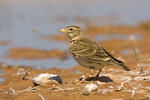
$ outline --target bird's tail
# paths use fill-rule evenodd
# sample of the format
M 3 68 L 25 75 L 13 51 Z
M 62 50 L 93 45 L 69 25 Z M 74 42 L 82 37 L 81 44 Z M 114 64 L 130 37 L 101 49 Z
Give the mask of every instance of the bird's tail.
M 123 64 L 124 65 L 120 65 L 121 67 L 127 71 L 130 71 L 129 67 L 128 67 Z
M 113 65 L 121 67 L 125 70 L 128 71 L 130 71 L 129 67 L 128 67 L 121 61 L 117 59 L 116 58 L 114 62 L 113 60 Z
M 108 52 L 103 48 L 103 51 L 104 49 L 105 53 L 108 53 L 106 54 L 112 58 L 111 60 L 111 64 L 117 66 L 121 67 L 127 71 L 131 71 L 130 70 L 127 66 L 125 66 L 123 62 L 115 58 Z

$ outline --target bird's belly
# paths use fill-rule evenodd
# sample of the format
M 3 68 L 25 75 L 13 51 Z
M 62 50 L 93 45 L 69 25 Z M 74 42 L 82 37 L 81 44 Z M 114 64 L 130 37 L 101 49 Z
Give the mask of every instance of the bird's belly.
M 87 61 L 81 58 L 77 58 L 76 61 L 81 65 L 84 67 L 92 69 L 100 69 L 100 67 L 102 67 L 100 64 L 91 62 L 89 61 Z

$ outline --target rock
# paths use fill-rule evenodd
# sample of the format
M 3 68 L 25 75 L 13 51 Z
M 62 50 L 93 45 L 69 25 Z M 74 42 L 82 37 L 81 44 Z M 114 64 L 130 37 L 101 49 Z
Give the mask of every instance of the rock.
M 111 89 L 104 89 L 101 91 L 102 95 L 105 95 L 106 93 L 110 93 L 115 91 Z
M 102 86 L 100 85 L 106 84 L 104 82 L 96 81 L 97 85 Z
M 58 84 L 62 84 L 62 80 L 60 76 L 54 74 L 50 74 L 46 73 L 44 74 L 40 74 L 34 78 L 33 77 L 32 81 L 35 86 L 40 86 L 49 85 Z
M 93 91 L 98 91 L 98 86 L 96 84 L 90 83 L 91 84 L 87 84 L 84 88 L 83 95 L 88 95 Z
M 63 91 L 63 89 L 59 87 L 56 86 L 52 88 L 49 90 L 53 90 L 57 92 L 59 91 Z
M 19 68 L 16 75 L 18 76 L 19 75 L 23 75 L 27 73 L 29 69 L 27 68 Z
M 75 82 L 79 82 L 85 79 L 85 75 L 82 75 L 79 79 L 75 80 Z
M 150 80 L 150 76 L 138 76 L 140 77 L 135 77 L 134 80 L 139 81 L 146 80 Z

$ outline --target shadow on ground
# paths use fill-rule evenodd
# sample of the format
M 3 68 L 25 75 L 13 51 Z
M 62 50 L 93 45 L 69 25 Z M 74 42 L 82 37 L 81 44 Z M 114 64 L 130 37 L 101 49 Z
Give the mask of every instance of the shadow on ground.
M 99 76 L 101 77 L 90 77 L 85 80 L 88 81 L 94 81 L 107 82 L 105 83 L 111 82 L 115 82 L 113 80 L 108 77 L 104 76 Z

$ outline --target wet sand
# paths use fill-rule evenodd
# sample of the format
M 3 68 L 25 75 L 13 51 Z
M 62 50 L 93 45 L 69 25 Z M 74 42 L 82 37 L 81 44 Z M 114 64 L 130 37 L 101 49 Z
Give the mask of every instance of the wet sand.
M 92 71 L 88 69 L 81 66 L 75 66 L 71 68 L 65 69 L 61 69 L 56 67 L 47 69 L 36 69 L 31 66 L 14 66 L 3 64 L 0 65 L 0 69 L 4 72 L 0 75 L 5 80 L 0 83 L 0 100 L 29 100 L 27 99 L 36 100 L 42 100 L 43 97 L 46 100 L 67 100 L 65 99 L 76 100 L 86 99 L 93 100 L 119 100 L 117 99 L 124 100 L 149 100 L 150 98 L 150 45 L 149 47 L 150 39 L 149 41 L 150 34 L 150 30 L 149 23 L 142 23 L 136 26 L 100 26 L 102 27 L 96 26 L 89 26 L 84 30 L 92 39 L 96 40 L 96 37 L 102 34 L 112 34 L 116 33 L 123 34 L 130 34 L 129 39 L 125 40 L 119 40 L 121 39 L 114 40 L 96 41 L 102 45 L 116 57 L 121 60 L 125 62 L 125 64 L 132 70 L 128 72 L 123 70 L 123 69 L 112 66 L 105 67 L 101 73 L 99 78 L 94 78 L 97 72 L 98 71 Z M 61 51 L 59 50 L 51 52 L 50 51 L 35 50 L 34 48 L 11 48 L 9 58 L 16 59 L 30 59 L 28 60 L 37 59 L 43 59 L 49 57 L 54 57 L 58 58 L 65 55 L 67 51 Z M 45 86 L 39 86 L 35 87 L 33 84 L 31 79 L 42 73 L 47 73 L 59 75 L 62 78 L 63 82 L 62 84 L 58 84 Z M 91 83 L 95 83 L 98 87 L 98 91 L 94 91 L 88 95 L 83 95 L 83 89 L 85 85 Z M 53 36 L 49 39 L 53 38 L 53 41 L 66 41 L 63 35 L 59 36 Z M 140 39 L 136 39 L 133 35 L 135 34 L 140 34 L 142 35 Z M 25 73 L 17 74 L 20 69 L 24 69 Z M 141 74 L 141 66 L 145 70 Z M 83 75 L 85 75 L 85 80 L 82 80 Z M 122 52 L 127 49 L 127 53 Z M 135 47 L 136 52 L 137 53 L 133 52 Z M 48 56 L 48 51 L 51 56 Z M 25 75 L 27 71 L 28 75 Z

